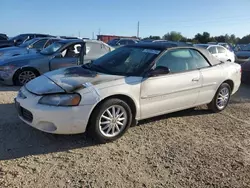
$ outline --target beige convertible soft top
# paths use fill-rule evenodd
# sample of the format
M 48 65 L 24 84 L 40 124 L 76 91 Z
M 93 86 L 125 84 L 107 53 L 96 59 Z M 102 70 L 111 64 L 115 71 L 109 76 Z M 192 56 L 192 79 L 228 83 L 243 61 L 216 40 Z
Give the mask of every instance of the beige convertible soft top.
M 199 51 L 209 62 L 212 66 L 213 64 L 213 66 L 221 63 L 221 61 L 217 59 L 206 49 L 198 47 L 193 47 L 187 46 L 189 47 L 175 47 L 170 49 L 191 49 Z

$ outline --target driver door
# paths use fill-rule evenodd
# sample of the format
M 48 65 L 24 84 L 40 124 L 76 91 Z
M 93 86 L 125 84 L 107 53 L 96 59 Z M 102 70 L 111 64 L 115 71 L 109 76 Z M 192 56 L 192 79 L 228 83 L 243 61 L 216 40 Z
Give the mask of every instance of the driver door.
M 142 81 L 140 102 L 141 106 L 141 117 L 142 119 L 151 117 L 159 115 L 184 109 L 195 106 L 199 93 L 202 83 L 201 74 L 195 67 L 190 64 L 192 56 L 188 49 L 176 49 L 174 50 L 169 50 L 158 59 L 156 63 L 154 68 L 160 66 L 164 66 L 170 69 L 170 73 L 169 74 L 146 78 Z
M 75 43 L 61 50 L 61 52 L 59 53 L 54 57 L 50 60 L 50 70 L 55 70 L 61 68 L 67 67 L 76 66 L 78 61 L 82 44 L 80 43 Z

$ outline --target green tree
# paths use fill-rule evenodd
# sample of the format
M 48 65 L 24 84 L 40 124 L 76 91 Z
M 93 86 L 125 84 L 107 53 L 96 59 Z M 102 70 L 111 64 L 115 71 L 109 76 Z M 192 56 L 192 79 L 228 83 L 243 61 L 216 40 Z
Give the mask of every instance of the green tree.
M 164 35 L 163 38 L 164 40 L 175 41 L 180 41 L 183 37 L 180 32 L 172 31 L 171 32 Z
M 143 39 L 151 39 L 156 40 L 160 40 L 162 38 L 159 36 L 154 36 L 150 35 L 150 36 Z
M 239 43 L 242 44 L 246 44 L 250 43 L 250 35 L 245 35 L 247 36 L 242 37 L 242 39 L 240 39 Z
M 206 43 L 210 42 L 210 34 L 207 32 L 203 32 L 202 34 L 198 33 L 195 35 L 194 39 L 197 41 L 199 41 L 199 43 Z

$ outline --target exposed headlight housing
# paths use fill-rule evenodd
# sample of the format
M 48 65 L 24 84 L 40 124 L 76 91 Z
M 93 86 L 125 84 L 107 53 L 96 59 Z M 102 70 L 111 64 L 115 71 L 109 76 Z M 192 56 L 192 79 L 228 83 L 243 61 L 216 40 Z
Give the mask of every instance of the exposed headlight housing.
M 0 71 L 11 71 L 15 69 L 15 66 L 10 66 L 12 65 L 8 66 L 9 65 L 5 66 L 0 66 Z
M 81 100 L 81 96 L 79 94 L 73 93 L 75 94 L 56 94 L 43 96 L 39 101 L 38 103 L 41 104 L 45 105 L 60 106 L 78 106 Z

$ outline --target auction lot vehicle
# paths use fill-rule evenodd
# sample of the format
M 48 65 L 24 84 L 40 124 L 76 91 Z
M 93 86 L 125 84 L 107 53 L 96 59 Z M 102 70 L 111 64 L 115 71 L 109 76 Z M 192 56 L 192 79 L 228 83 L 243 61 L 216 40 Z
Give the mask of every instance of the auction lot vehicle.
M 236 62 L 240 64 L 242 63 L 249 62 L 250 60 L 250 44 L 244 46 L 240 49 L 242 50 L 236 52 Z
M 196 44 L 193 46 L 205 48 L 206 49 L 216 58 L 221 61 L 224 61 L 235 62 L 235 56 L 234 52 L 231 51 L 224 47 L 220 45 L 203 44 Z
M 100 41 L 75 39 L 62 39 L 53 43 L 46 48 L 42 50 L 38 53 L 34 53 L 17 56 L 12 57 L 0 60 L 0 82 L 7 85 L 23 85 L 33 79 L 46 72 L 64 67 L 68 67 L 77 65 L 81 48 L 84 44 L 86 47 L 86 53 L 84 57 L 84 62 L 86 63 L 96 59 L 111 51 L 113 48 L 104 43 Z
M 29 40 L 18 46 L 7 47 L 5 48 L 0 48 L 0 59 L 9 58 L 7 57 L 22 55 L 26 54 L 35 53 L 39 51 L 40 51 L 48 46 L 54 42 L 59 40 L 61 39 L 52 38 L 48 37 L 50 38 L 43 37 L 45 38 L 36 38 Z
M 242 70 L 242 82 L 248 84 L 250 84 L 250 61 L 246 62 L 245 62 L 241 64 Z
M 46 34 L 41 34 L 31 33 L 27 33 L 25 34 L 21 34 L 14 37 L 8 38 L 8 40 L 0 40 L 0 48 L 2 48 L 14 46 L 18 46 L 23 43 L 34 38 L 50 37 L 54 37 L 53 36 Z
M 170 44 L 158 43 L 152 43 L 148 44 L 140 43 L 129 45 L 117 49 L 109 53 L 90 63 L 79 66 L 64 68 L 49 72 L 31 81 L 21 88 L 15 100 L 16 108 L 18 112 L 20 119 L 31 126 L 42 131 L 55 134 L 73 134 L 82 133 L 86 131 L 90 136 L 103 143 L 115 140 L 122 136 L 130 126 L 136 121 L 205 104 L 214 112 L 220 112 L 226 108 L 231 97 L 238 89 L 241 82 L 241 66 L 232 62 L 221 62 L 214 58 L 206 49 L 191 47 L 177 47 L 171 48 Z
M 116 38 L 118 39 L 114 39 L 110 40 L 107 44 L 115 48 L 116 48 L 126 45 L 134 44 L 139 42 L 139 41 L 138 39 L 124 38 Z

